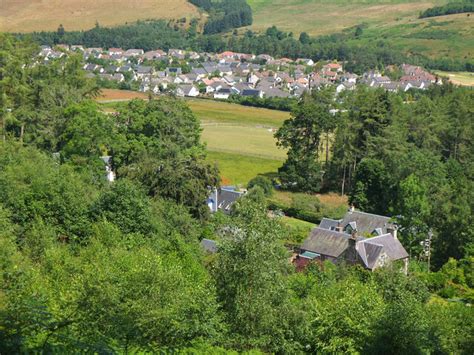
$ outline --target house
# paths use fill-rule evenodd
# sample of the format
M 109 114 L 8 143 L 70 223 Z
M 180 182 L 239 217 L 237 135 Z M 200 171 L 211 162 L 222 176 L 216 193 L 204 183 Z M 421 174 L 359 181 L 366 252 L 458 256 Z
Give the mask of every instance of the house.
M 124 52 L 123 49 L 119 48 L 109 48 L 108 53 L 110 55 L 123 55 Z
M 126 57 L 135 57 L 142 56 L 144 54 L 144 50 L 142 49 L 130 49 L 126 51 L 122 54 Z
M 176 95 L 179 96 L 184 97 L 182 96 L 191 97 L 195 97 L 199 96 L 199 90 L 193 85 L 181 85 L 177 88 L 176 93 Z
M 222 87 L 215 91 L 214 96 L 215 99 L 223 99 L 225 100 L 229 98 L 232 93 L 231 89 L 229 88 L 222 88 Z
M 335 263 L 344 262 L 351 264 L 358 264 L 370 270 L 385 266 L 400 260 L 404 262 L 404 271 L 407 272 L 409 256 L 397 236 L 397 227 L 388 217 L 351 210 L 341 220 L 323 219 L 318 227 L 314 228 L 301 247 L 298 255 L 295 259 L 296 266 L 300 268 L 313 261 L 321 262 L 328 260 Z
M 354 90 L 356 86 L 355 83 L 346 81 L 340 84 L 336 87 L 336 91 L 338 94 L 345 90 L 350 90 L 350 91 Z
M 138 66 L 136 70 L 136 74 L 137 78 L 142 79 L 146 78 L 145 77 L 149 78 L 150 77 L 154 74 L 154 68 L 149 66 Z
M 341 64 L 337 63 L 329 63 L 323 66 L 323 71 L 327 72 L 328 71 L 341 72 L 343 71 L 342 66 Z
M 313 60 L 308 58 L 299 58 L 295 61 L 298 63 L 301 63 L 308 66 L 313 66 L 315 64 Z
M 263 98 L 263 91 L 255 89 L 246 89 L 242 91 L 241 96 L 248 97 L 254 97 Z
M 223 187 L 219 189 L 213 188 L 211 192 L 207 202 L 210 209 L 212 213 L 219 211 L 221 211 L 226 214 L 230 214 L 232 206 L 237 200 L 245 194 L 245 192 L 241 192 L 237 191 L 231 187 Z

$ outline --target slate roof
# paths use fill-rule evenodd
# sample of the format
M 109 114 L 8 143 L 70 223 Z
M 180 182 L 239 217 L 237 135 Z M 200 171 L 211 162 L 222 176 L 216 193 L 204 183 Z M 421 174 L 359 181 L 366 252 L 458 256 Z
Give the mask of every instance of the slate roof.
M 406 258 L 409 256 L 408 254 L 399 240 L 395 238 L 389 233 L 383 235 L 371 238 L 364 239 L 360 244 L 370 245 L 368 244 L 374 245 L 378 245 L 382 246 L 385 253 L 393 260 L 397 260 Z
M 393 227 L 390 217 L 387 217 L 368 213 L 357 211 L 347 212 L 342 221 L 340 225 L 344 228 L 352 222 L 356 222 L 357 227 L 357 231 L 359 235 L 363 235 L 372 234 L 372 232 L 378 228 L 381 228 L 383 233 L 384 234 L 388 233 L 388 228 Z
M 337 258 L 348 248 L 350 235 L 343 233 L 320 228 L 317 227 L 312 230 L 310 235 L 304 242 L 301 248 L 303 250 L 332 257 Z
M 341 221 L 342 220 L 335 220 L 327 218 L 323 218 L 320 223 L 319 226 L 319 228 L 330 230 L 338 226 Z

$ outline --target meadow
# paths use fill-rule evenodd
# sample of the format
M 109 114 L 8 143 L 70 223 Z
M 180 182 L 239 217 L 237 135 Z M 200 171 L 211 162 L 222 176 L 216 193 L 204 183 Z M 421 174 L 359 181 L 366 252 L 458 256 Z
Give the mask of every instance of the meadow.
M 97 22 L 103 26 L 113 26 L 138 20 L 153 19 L 173 19 L 199 17 L 200 15 L 197 9 L 186 0 L 143 0 L 137 1 L 119 0 L 0 0 L 0 31 L 17 32 L 46 31 L 55 31 L 61 23 L 68 30 L 83 30 L 93 28 Z
M 289 118 L 289 113 L 280 111 L 244 106 L 236 104 L 206 100 L 188 99 L 188 104 L 197 117 L 201 120 L 203 130 L 201 139 L 206 143 L 209 154 L 209 160 L 217 165 L 220 171 L 223 184 L 246 186 L 249 180 L 260 174 L 275 173 L 282 164 L 286 156 L 286 152 L 276 146 L 276 141 L 273 135 L 276 129 L 281 126 L 285 119 Z
M 474 87 L 474 73 L 468 72 L 451 72 L 439 71 L 435 71 L 435 75 L 436 74 L 442 77 L 446 78 L 455 85 L 468 86 Z

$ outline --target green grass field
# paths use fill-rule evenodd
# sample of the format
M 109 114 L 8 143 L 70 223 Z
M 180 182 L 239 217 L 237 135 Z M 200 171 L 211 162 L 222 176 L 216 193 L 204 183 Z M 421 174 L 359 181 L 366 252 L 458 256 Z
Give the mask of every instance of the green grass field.
M 273 130 L 268 128 L 220 124 L 204 124 L 203 127 L 202 139 L 207 145 L 208 150 L 227 153 L 231 153 L 248 156 L 266 158 L 266 159 L 283 160 L 286 158 L 286 151 L 282 149 L 277 148 Z
M 209 161 L 216 163 L 220 171 L 223 184 L 228 184 L 245 186 L 249 180 L 260 174 L 275 173 L 282 164 L 286 156 L 286 151 L 277 148 L 274 133 L 275 129 L 281 126 L 284 120 L 289 118 L 289 113 L 278 111 L 251 107 L 208 100 L 188 100 L 188 104 L 192 110 L 201 121 L 203 130 L 201 139 L 206 143 L 209 154 Z
M 249 181 L 257 175 L 270 174 L 274 174 L 282 164 L 283 162 L 279 160 L 261 158 L 235 153 L 228 153 L 209 151 L 208 154 L 208 161 L 214 164 L 216 164 L 220 171 L 221 179 L 223 185 L 233 185 L 246 187 Z
M 448 78 L 452 83 L 456 85 L 469 86 L 474 87 L 474 73 L 466 72 L 451 72 L 437 71 L 434 73 L 442 77 Z
M 260 108 L 250 107 L 218 101 L 197 99 L 190 99 L 186 101 L 192 110 L 202 123 L 224 123 L 253 126 L 280 127 L 284 120 L 289 119 L 289 113 L 285 112 Z

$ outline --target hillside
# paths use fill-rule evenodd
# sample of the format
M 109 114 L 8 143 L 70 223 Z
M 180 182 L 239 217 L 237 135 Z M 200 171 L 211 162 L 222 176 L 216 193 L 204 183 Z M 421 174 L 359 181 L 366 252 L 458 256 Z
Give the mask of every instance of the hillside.
M 261 30 L 275 24 L 280 29 L 298 33 L 304 31 L 314 35 L 334 33 L 362 23 L 371 24 L 385 24 L 409 18 L 414 19 L 418 17 L 419 12 L 436 5 L 447 3 L 445 0 L 329 0 L 247 0 L 254 12 L 254 29 Z
M 26 32 L 44 30 L 56 30 L 59 24 L 63 24 L 66 30 L 79 30 L 92 28 L 97 21 L 104 26 L 111 26 L 141 19 L 176 19 L 187 17 L 199 16 L 198 10 L 186 0 L 80 0 L 1 0 L 0 31 L 19 32 Z
M 369 43 L 375 40 L 382 39 L 406 53 L 417 53 L 432 57 L 445 57 L 459 59 L 471 58 L 474 45 L 474 22 L 473 17 L 462 14 L 419 19 L 420 12 L 434 6 L 445 4 L 446 0 L 415 1 L 405 0 L 249 0 L 254 12 L 254 30 L 262 30 L 272 25 L 276 25 L 280 29 L 293 32 L 297 35 L 303 31 L 313 35 L 324 35 L 344 31 L 353 31 L 353 27 L 362 25 L 363 33 L 358 40 Z

